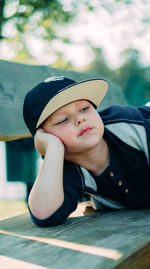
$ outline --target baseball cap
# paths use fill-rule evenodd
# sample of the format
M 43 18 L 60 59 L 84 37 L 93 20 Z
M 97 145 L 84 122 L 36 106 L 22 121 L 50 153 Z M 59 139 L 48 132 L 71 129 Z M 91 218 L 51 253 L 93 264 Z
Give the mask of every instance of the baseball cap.
M 75 101 L 84 99 L 89 101 L 95 105 L 96 107 L 100 104 L 104 97 L 108 89 L 108 84 L 106 80 L 100 79 L 92 79 L 86 80 L 79 82 L 77 82 L 69 78 L 62 76 L 56 77 L 51 77 L 40 83 L 27 93 L 24 100 L 23 110 L 23 114 L 24 120 L 28 128 L 33 136 L 34 136 L 38 127 L 52 114 L 57 110 L 65 105 Z

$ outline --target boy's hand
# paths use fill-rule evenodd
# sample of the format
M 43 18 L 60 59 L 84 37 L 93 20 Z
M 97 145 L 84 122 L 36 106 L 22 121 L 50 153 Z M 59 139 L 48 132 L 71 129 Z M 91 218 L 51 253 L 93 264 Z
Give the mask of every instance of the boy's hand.
M 56 145 L 60 145 L 60 146 L 64 151 L 64 146 L 60 139 L 57 137 L 49 133 L 47 133 L 42 129 L 38 129 L 35 135 L 34 140 L 35 147 L 39 154 L 43 155 L 43 157 L 46 153 L 49 147 L 50 149 L 53 144 L 53 148 Z

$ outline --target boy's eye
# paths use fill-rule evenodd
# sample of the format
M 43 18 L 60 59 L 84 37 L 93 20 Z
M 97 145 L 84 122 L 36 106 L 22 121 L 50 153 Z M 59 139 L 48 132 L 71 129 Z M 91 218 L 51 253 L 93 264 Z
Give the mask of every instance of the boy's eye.
M 89 108 L 89 106 L 87 106 L 81 109 L 82 112 L 83 110 L 83 112 L 88 110 Z
M 65 119 L 61 120 L 55 124 L 58 125 L 64 123 L 69 119 L 67 118 L 63 118 Z

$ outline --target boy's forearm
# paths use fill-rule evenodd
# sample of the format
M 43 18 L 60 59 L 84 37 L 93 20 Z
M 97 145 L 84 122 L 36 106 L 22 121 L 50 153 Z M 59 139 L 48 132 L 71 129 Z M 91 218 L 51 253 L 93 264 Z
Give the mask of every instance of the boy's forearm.
M 43 219 L 48 217 L 52 214 L 60 207 L 63 202 L 64 198 L 63 183 L 63 174 L 64 152 L 64 147 L 58 143 L 57 147 L 56 145 L 51 145 L 51 147 L 47 149 L 43 163 L 39 173 L 33 187 L 29 196 L 29 206 L 31 211 L 33 215 L 40 219 Z

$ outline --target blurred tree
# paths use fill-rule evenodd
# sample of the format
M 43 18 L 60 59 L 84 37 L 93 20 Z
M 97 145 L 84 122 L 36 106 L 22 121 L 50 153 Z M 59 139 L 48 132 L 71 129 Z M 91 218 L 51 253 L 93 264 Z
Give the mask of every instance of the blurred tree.
M 2 25 L 4 21 L 4 17 L 3 16 L 4 10 L 5 0 L 0 0 L 0 39 L 2 39 Z
M 67 62 L 65 61 L 62 53 L 60 52 L 56 52 L 57 59 L 51 66 L 52 68 L 61 69 L 61 70 L 66 69 L 71 70 L 75 69 L 72 64 L 71 62 Z
M 90 64 L 83 70 L 85 71 L 89 71 L 91 70 L 95 72 L 100 74 L 103 77 L 109 79 L 111 79 L 113 75 L 113 72 L 109 67 L 104 56 L 103 51 L 101 48 L 93 47 L 92 50 L 94 57 L 94 59 L 91 64 Z
M 94 54 L 94 58 L 91 64 L 86 67 L 82 71 L 94 72 L 99 73 L 101 78 L 102 77 L 110 81 L 113 81 L 120 85 L 122 89 L 124 92 L 126 98 L 130 104 L 137 106 L 142 105 L 150 100 L 150 82 L 149 78 L 150 74 L 150 68 L 148 67 L 142 67 L 140 63 L 140 54 L 138 50 L 133 49 L 129 49 L 125 50 L 122 52 L 122 56 L 124 59 L 124 64 L 120 67 L 116 69 L 112 69 L 108 66 L 104 56 L 103 51 L 101 48 L 92 48 L 92 50 Z
M 134 49 L 128 49 L 122 52 L 122 56 L 126 59 L 124 63 L 120 68 L 115 70 L 116 75 L 113 79 L 118 83 L 119 83 L 124 92 L 126 97 L 130 104 L 135 105 L 135 106 L 142 105 L 148 101 L 150 97 L 150 82 L 148 78 L 147 76 L 146 78 L 146 71 L 149 70 L 150 72 L 150 68 L 143 68 L 140 63 L 139 51 L 138 51 Z
M 59 0 L 50 0 L 52 1 L 40 0 L 0 0 L 0 38 L 7 38 L 7 32 L 3 33 L 3 29 L 8 23 L 12 23 L 16 29 L 20 34 L 26 32 L 34 32 L 34 35 L 41 36 L 45 39 L 51 39 L 58 38 L 58 33 L 56 33 L 56 25 L 68 23 L 73 17 L 75 12 L 67 11 L 64 10 L 63 6 Z
M 51 56 L 54 55 L 56 50 L 60 50 L 51 41 L 57 39 L 63 43 L 83 43 L 90 39 L 91 32 L 87 30 L 87 34 L 82 38 L 82 33 L 79 40 L 76 42 L 76 39 L 63 30 L 62 26 L 68 26 L 72 21 L 74 26 L 79 26 L 78 19 L 87 25 L 86 16 L 88 19 L 88 12 L 92 12 L 98 17 L 102 15 L 100 18 L 106 25 L 110 23 L 110 27 L 116 25 L 126 26 L 126 22 L 134 9 L 136 18 L 135 24 L 140 23 L 141 27 L 135 27 L 134 36 L 139 35 L 141 36 L 148 32 L 148 25 L 150 21 L 147 9 L 144 8 L 146 0 L 140 0 L 135 9 L 132 8 L 134 3 L 130 0 L 108 0 L 110 1 L 102 0 L 90 0 L 76 1 L 72 0 L 68 1 L 64 0 L 53 0 L 49 1 L 43 0 L 0 0 L 0 41 L 5 40 L 4 46 L 10 51 L 11 56 L 9 56 L 12 60 L 21 50 L 25 52 L 20 54 L 15 60 L 22 59 L 23 62 L 31 62 L 31 56 L 41 59 L 37 51 L 33 50 L 33 46 L 36 48 L 41 45 L 46 54 Z M 124 39 L 124 32 L 128 40 L 128 34 L 124 28 L 122 33 L 121 31 L 121 35 Z M 123 16 L 116 16 L 118 11 L 119 9 L 119 14 L 123 14 Z M 130 14 L 128 12 L 128 7 L 130 7 Z M 43 47 L 43 42 L 46 47 Z M 118 38 L 115 36 L 114 40 Z
M 47 46 L 43 47 L 49 50 L 45 50 L 46 58 L 52 58 L 55 53 L 57 59 L 53 65 L 55 68 L 70 69 L 74 69 L 70 61 L 66 62 L 62 51 L 58 51 L 60 47 L 56 48 L 53 46 L 51 41 L 58 39 L 63 43 L 70 43 L 74 42 L 68 34 L 64 35 L 61 26 L 67 25 L 73 21 L 75 25 L 76 20 L 72 20 L 78 17 L 81 17 L 81 12 L 86 10 L 90 12 L 104 9 L 112 18 L 118 11 L 118 7 L 123 12 L 124 7 L 131 6 L 133 1 L 129 0 L 112 0 L 108 1 L 104 0 L 101 1 L 97 0 L 94 1 L 90 0 L 76 1 L 72 0 L 68 1 L 60 0 L 53 0 L 49 1 L 43 0 L 0 0 L 0 41 L 4 40 L 11 46 L 11 50 L 15 52 L 12 58 L 13 60 L 18 61 L 35 64 L 38 63 L 37 52 L 35 57 L 33 52 L 36 48 L 36 42 L 42 41 L 46 42 Z M 99 46 L 92 49 L 94 60 L 86 69 L 96 71 L 102 76 L 109 79 L 118 82 L 121 86 L 129 102 L 135 105 L 141 104 L 150 98 L 149 73 L 149 69 L 141 67 L 138 51 L 131 49 L 125 50 L 122 55 L 124 56 L 124 64 L 119 68 L 115 70 L 110 69 L 106 61 L 102 50 Z M 144 7 L 145 0 L 141 0 L 142 5 L 138 5 L 136 14 L 140 14 L 139 20 L 140 20 L 142 27 L 138 30 L 140 28 L 135 29 L 136 34 L 141 36 L 148 31 L 148 25 L 150 22 L 147 11 L 146 13 L 139 9 Z M 124 16 L 119 19 L 112 21 L 114 24 L 115 22 L 125 24 L 128 13 L 127 11 Z M 89 36 L 82 41 L 85 45 L 87 41 L 90 48 L 93 47 L 92 43 L 89 38 Z M 31 39 L 32 51 L 26 41 Z M 82 14 L 82 18 L 84 19 L 85 14 Z M 34 41 L 34 46 L 33 43 L 33 38 L 37 38 Z M 123 39 L 124 41 L 124 36 L 122 32 Z
M 34 59 L 34 57 L 28 47 L 26 40 L 34 37 L 37 40 L 46 40 L 50 41 L 56 39 L 63 40 L 63 42 L 69 42 L 69 37 L 68 39 L 62 38 L 57 27 L 68 24 L 74 17 L 76 12 L 75 8 L 71 11 L 64 10 L 64 7 L 59 0 L 53 0 L 49 1 L 43 0 L 0 0 L 0 41 L 5 41 L 5 46 L 7 43 L 8 49 L 11 43 L 11 50 L 14 55 L 14 60 L 17 61 L 21 60 L 23 62 L 34 63 L 38 63 Z

